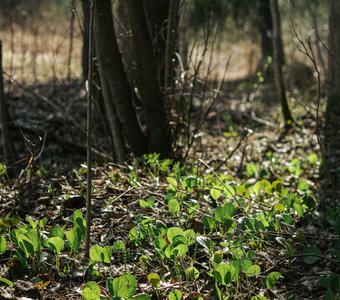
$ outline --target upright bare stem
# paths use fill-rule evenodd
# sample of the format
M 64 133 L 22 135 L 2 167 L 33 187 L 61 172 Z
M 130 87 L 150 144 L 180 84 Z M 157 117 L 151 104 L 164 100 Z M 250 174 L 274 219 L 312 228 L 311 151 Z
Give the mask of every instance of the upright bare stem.
M 92 154 L 91 150 L 92 146 L 92 108 L 93 86 L 93 38 L 94 10 L 95 0 L 91 0 L 90 7 L 90 12 L 89 35 L 89 53 L 88 57 L 89 59 L 88 67 L 89 65 L 88 73 L 88 77 L 87 84 L 88 82 L 87 91 L 87 191 L 86 214 L 86 232 L 85 255 L 88 259 L 89 256 L 90 243 L 91 223 L 91 213 L 92 205 L 91 200 L 92 178 L 91 170 L 92 168 Z

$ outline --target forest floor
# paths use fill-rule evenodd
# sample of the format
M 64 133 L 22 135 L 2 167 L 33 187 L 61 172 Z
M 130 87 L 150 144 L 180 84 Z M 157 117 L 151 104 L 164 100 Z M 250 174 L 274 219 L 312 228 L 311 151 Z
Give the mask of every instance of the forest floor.
M 287 132 L 283 131 L 277 105 L 264 100 L 263 91 L 246 82 L 230 84 L 208 116 L 206 123 L 197 137 L 186 161 L 161 160 L 155 155 L 149 155 L 121 166 L 111 163 L 104 128 L 99 115 L 95 113 L 94 135 L 93 202 L 90 261 L 84 257 L 84 229 L 86 178 L 86 155 L 85 140 L 86 104 L 84 90 L 78 81 L 25 87 L 14 81 L 7 92 L 10 108 L 12 137 L 15 141 L 18 163 L 7 169 L 16 173 L 15 179 L 9 179 L 4 173 L 0 179 L 0 299 L 99 299 L 98 295 L 108 298 L 114 296 L 129 299 L 225 299 L 339 299 L 340 281 L 340 217 L 333 205 L 319 195 L 320 187 L 319 169 L 321 160 L 316 133 L 316 120 L 295 101 L 293 111 L 299 125 Z M 31 155 L 40 156 L 36 161 L 29 163 Z

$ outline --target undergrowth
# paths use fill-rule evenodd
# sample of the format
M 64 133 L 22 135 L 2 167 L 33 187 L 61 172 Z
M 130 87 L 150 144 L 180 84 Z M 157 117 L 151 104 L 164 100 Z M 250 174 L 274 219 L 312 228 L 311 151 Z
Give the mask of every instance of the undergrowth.
M 201 159 L 194 164 L 181 165 L 170 160 L 160 160 L 156 154 L 149 155 L 129 166 L 122 168 L 111 166 L 97 173 L 93 190 L 95 215 L 92 231 L 92 243 L 89 260 L 84 258 L 85 221 L 83 208 L 75 209 L 76 205 L 67 202 L 83 197 L 85 165 L 74 171 L 73 186 L 60 183 L 58 188 L 47 187 L 53 210 L 44 217 L 20 217 L 12 212 L 1 218 L 0 259 L 5 263 L 0 280 L 9 294 L 16 294 L 16 287 L 22 279 L 32 283 L 35 294 L 41 295 L 58 282 L 79 281 L 76 293 L 86 299 L 268 299 L 275 298 L 281 287 L 289 283 L 289 274 L 298 263 L 308 269 L 323 261 L 338 263 L 340 256 L 340 220 L 339 211 L 333 210 L 327 218 L 335 234 L 325 242 L 321 237 L 308 234 L 301 229 L 301 223 L 315 217 L 316 202 L 314 184 L 310 179 L 312 174 L 317 173 L 320 162 L 316 152 L 304 153 L 304 157 L 295 157 L 287 162 L 274 152 L 266 152 L 262 162 L 249 162 L 243 168 L 243 173 L 238 179 L 225 172 L 216 171 Z M 319 275 L 317 284 L 322 288 L 326 299 L 336 299 L 339 295 L 340 279 L 335 263 L 324 276 Z

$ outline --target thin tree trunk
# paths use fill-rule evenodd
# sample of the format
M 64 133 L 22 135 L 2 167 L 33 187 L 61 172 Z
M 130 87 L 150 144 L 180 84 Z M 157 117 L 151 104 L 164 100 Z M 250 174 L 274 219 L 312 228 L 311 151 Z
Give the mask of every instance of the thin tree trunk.
M 286 128 L 287 127 L 291 127 L 293 123 L 293 117 L 292 117 L 288 103 L 283 75 L 282 69 L 283 63 L 283 46 L 281 38 L 280 13 L 279 15 L 278 0 L 270 0 L 270 4 L 271 12 L 273 23 L 273 62 L 275 81 L 276 90 L 277 96 L 280 102 Z
M 82 0 L 83 16 L 83 38 L 82 59 L 82 72 L 83 80 L 85 81 L 87 80 L 88 72 L 88 58 L 89 38 L 89 31 L 90 13 L 89 15 L 90 9 L 90 0 Z
M 324 144 L 326 155 L 326 160 L 327 164 L 325 167 L 330 168 L 326 171 L 329 173 L 332 186 L 333 188 L 332 195 L 334 199 L 339 199 L 340 191 L 340 143 L 340 0 L 332 0 L 331 5 L 329 26 L 330 30 L 329 35 L 329 46 L 328 69 L 328 97 L 325 120 L 324 140 Z
M 133 92 L 130 88 L 125 74 L 121 56 L 119 51 L 114 29 L 110 0 L 101 0 L 96 2 L 95 13 L 95 42 L 99 68 L 99 73 L 103 91 L 104 100 L 107 116 L 108 117 L 115 146 L 115 152 L 120 162 L 125 159 L 126 150 L 123 144 L 120 127 L 122 128 L 128 144 L 135 155 L 139 156 L 147 152 L 146 140 L 140 128 L 132 102 L 132 98 Z
M 259 0 L 259 7 L 260 23 L 261 43 L 262 59 L 264 63 L 265 59 L 269 56 L 273 57 L 273 44 L 272 40 L 273 30 L 273 25 L 270 7 L 270 0 Z
M 140 94 L 145 112 L 148 137 L 151 151 L 160 153 L 162 157 L 166 157 L 170 155 L 171 151 L 171 136 L 168 123 L 165 105 L 165 98 L 161 91 L 158 75 L 159 66 L 157 64 L 157 59 L 155 55 L 151 37 L 148 29 L 148 25 L 143 5 L 143 1 L 139 0 L 126 0 L 125 3 L 129 19 L 129 22 L 132 33 L 132 41 L 134 49 L 139 51 L 134 51 L 134 58 L 137 65 L 137 73 L 135 77 L 139 93 Z
M 7 108 L 6 99 L 4 95 L 4 83 L 3 79 L 2 56 L 2 42 L 0 39 L 0 137 L 1 135 L 0 145 L 3 149 L 3 157 L 6 163 L 9 164 L 13 163 L 14 160 L 13 147 L 10 137 L 10 135 L 8 127 L 7 112 Z

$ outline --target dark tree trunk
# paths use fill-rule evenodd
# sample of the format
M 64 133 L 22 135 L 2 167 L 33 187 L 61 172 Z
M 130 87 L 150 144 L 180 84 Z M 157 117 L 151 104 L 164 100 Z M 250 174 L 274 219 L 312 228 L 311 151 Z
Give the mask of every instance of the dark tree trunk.
M 2 43 L 0 39 L 0 138 L 1 136 L 0 142 L 0 146 L 3 150 L 3 158 L 5 160 L 6 164 L 10 164 L 14 162 L 14 155 L 12 142 L 10 138 L 10 135 L 8 127 L 7 112 L 7 106 L 6 99 L 4 95 L 4 83 L 3 79 L 2 58 Z M 1 161 L 2 159 L 0 159 L 0 163 Z
M 171 136 L 168 123 L 165 105 L 165 97 L 161 90 L 159 76 L 159 69 L 157 57 L 155 53 L 151 36 L 148 28 L 148 24 L 142 0 L 126 0 L 124 2 L 129 20 L 129 23 L 132 34 L 132 42 L 135 50 L 133 53 L 137 68 L 135 78 L 145 113 L 148 137 L 151 151 L 160 153 L 162 157 L 166 157 L 170 155 L 171 151 Z
M 89 32 L 90 12 L 90 0 L 82 0 L 83 16 L 83 37 L 82 58 L 82 72 L 83 80 L 85 81 L 87 80 L 88 72 L 88 59 L 89 39 Z
M 261 36 L 261 44 L 262 60 L 265 61 L 268 56 L 273 57 L 273 44 L 272 40 L 273 30 L 273 25 L 270 7 L 270 0 L 259 0 L 259 16 L 260 24 L 259 24 Z
M 278 0 L 270 0 L 270 4 L 271 12 L 273 23 L 273 62 L 274 72 L 276 91 L 277 96 L 280 102 L 286 128 L 287 127 L 291 127 L 293 123 L 293 117 L 292 117 L 288 103 L 283 75 L 282 69 L 283 65 L 283 46 L 281 37 L 280 14 L 279 15 Z
M 334 199 L 339 199 L 340 193 L 340 123 L 340 0 L 332 0 L 331 3 L 329 30 L 330 28 L 329 37 L 329 46 L 328 69 L 328 97 L 325 120 L 324 141 L 326 160 L 326 166 L 332 185 L 333 188 L 332 195 Z
M 135 155 L 139 156 L 147 152 L 146 140 L 140 128 L 132 102 L 132 98 L 133 92 L 129 85 L 125 74 L 121 55 L 119 51 L 114 29 L 110 0 L 101 0 L 96 2 L 95 11 L 95 38 L 96 52 L 98 60 L 100 80 L 102 87 L 106 112 L 109 122 L 113 140 L 115 147 L 115 152 L 121 163 L 126 157 L 126 152 L 124 142 L 122 138 L 121 129 L 122 129 L 128 144 Z

